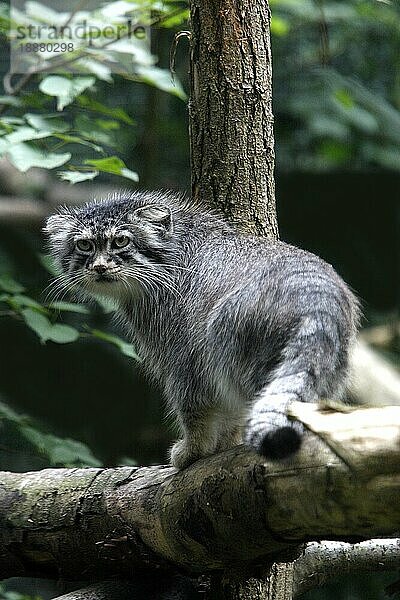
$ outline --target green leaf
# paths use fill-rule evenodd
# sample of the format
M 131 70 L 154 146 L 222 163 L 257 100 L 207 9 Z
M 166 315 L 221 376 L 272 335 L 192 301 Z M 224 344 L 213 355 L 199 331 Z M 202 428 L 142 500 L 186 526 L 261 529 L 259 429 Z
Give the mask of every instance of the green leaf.
M 109 314 L 113 313 L 116 309 L 115 305 L 111 299 L 103 298 L 97 298 L 96 301 L 97 303 L 105 314 Z
M 83 70 L 87 71 L 95 75 L 98 79 L 112 83 L 113 80 L 111 74 L 111 69 L 97 60 L 94 60 L 86 58 L 79 59 L 78 66 L 83 68 Z
M 36 309 L 41 311 L 45 311 L 45 308 L 35 300 L 25 295 L 17 294 L 16 294 L 12 296 L 12 301 L 16 304 L 21 307 L 27 307 Z
M 24 438 L 30 442 L 37 450 L 41 454 L 47 458 L 52 466 L 87 466 L 98 467 L 102 465 L 94 456 L 88 447 L 81 442 L 67 438 L 63 439 L 50 434 L 44 433 L 31 426 L 24 426 L 19 429 Z
M 13 96 L 0 96 L 0 104 L 10 105 L 16 107 L 18 107 L 22 105 L 22 103 L 20 99 Z
M 25 291 L 25 288 L 17 282 L 10 276 L 5 274 L 1 274 L 3 275 L 0 275 L 0 289 L 1 289 L 6 292 L 12 293 L 12 294 L 16 293 L 20 293 Z
M 27 126 L 23 126 L 18 128 L 14 131 L 4 136 L 1 140 L 5 140 L 11 144 L 18 144 L 18 143 L 32 140 L 41 139 L 52 135 L 52 131 L 39 131 L 31 127 Z
M 102 466 L 86 445 L 81 442 L 74 440 L 60 438 L 42 431 L 36 424 L 32 424 L 26 416 L 17 413 L 4 403 L 0 402 L 0 420 L 6 421 L 12 423 L 17 433 L 32 445 L 35 452 L 47 459 L 51 466 L 77 466 L 75 467 L 90 466 L 97 467 Z M 19 437 L 16 442 L 16 450 L 18 447 Z M 0 598 L 3 598 L 0 589 Z
M 132 345 L 123 340 L 117 336 L 95 329 L 90 332 L 94 335 L 93 336 L 98 338 L 109 342 L 118 347 L 122 354 L 134 359 L 139 362 L 141 362 L 141 360 L 134 350 Z
M 354 100 L 352 96 L 348 90 L 344 88 L 341 88 L 334 91 L 334 97 L 346 108 L 351 108 L 355 105 Z
M 140 65 L 134 68 L 139 80 L 145 83 L 176 96 L 182 100 L 186 100 L 187 96 L 178 80 L 173 81 L 169 70 L 160 68 L 155 66 L 140 66 Z
M 98 127 L 107 131 L 109 130 L 113 130 L 120 129 L 120 124 L 118 121 L 112 120 L 100 119 L 96 119 L 95 122 Z
M 47 341 L 52 341 L 56 343 L 69 343 L 75 341 L 79 338 L 79 333 L 75 328 L 62 324 L 52 324 L 47 317 L 35 310 L 30 308 L 22 310 L 21 313 L 26 323 L 39 337 L 44 344 Z
M 49 452 L 49 458 L 53 464 L 68 465 L 90 466 L 95 467 L 100 467 L 101 463 L 94 456 L 88 447 L 84 444 L 78 441 L 66 438 L 62 440 L 62 444 L 60 444 L 58 438 L 55 438 L 55 443 L 51 452 Z
M 33 309 L 41 313 L 48 314 L 47 309 L 35 300 L 26 295 L 18 294 L 13 294 L 11 295 L 6 295 L 0 296 L 0 300 L 7 302 L 11 309 L 17 312 L 22 312 L 22 309 L 28 308 Z
M 311 118 L 308 125 L 311 132 L 319 136 L 335 138 L 344 141 L 348 139 L 350 134 L 349 128 L 345 123 L 326 115 L 317 112 Z
M 117 460 L 117 465 L 120 466 L 137 466 L 138 464 L 138 462 L 134 459 L 130 457 L 124 456 L 123 456 Z
M 66 163 L 71 157 L 71 153 L 56 154 L 58 153 L 47 152 L 25 143 L 21 143 L 12 146 L 11 148 L 7 149 L 7 155 L 9 159 L 16 168 L 22 172 L 26 172 L 30 167 L 39 167 L 47 169 L 52 169 L 60 166 Z
M 40 263 L 50 274 L 56 277 L 60 274 L 59 270 L 56 265 L 52 256 L 48 255 L 49 254 L 38 253 L 37 255 Z
M 137 173 L 132 171 L 131 170 L 127 168 L 122 168 L 124 169 L 121 169 L 120 175 L 126 178 L 136 182 L 139 181 L 139 177 Z
M 340 164 L 344 163 L 350 159 L 351 155 L 351 149 L 346 143 L 342 143 L 338 141 L 332 140 L 327 140 L 322 142 L 319 148 L 321 155 L 327 160 L 334 163 Z
M 22 118 L 18 117 L 7 116 L 3 116 L 1 119 L 2 125 L 21 125 L 25 122 L 24 121 Z
M 1 129 L 8 133 L 10 133 L 13 131 L 13 127 L 11 125 L 4 121 L 4 119 L 0 118 L 0 125 Z
M 73 184 L 81 182 L 87 180 L 93 180 L 99 173 L 99 171 L 88 171 L 84 172 L 76 171 L 59 171 L 58 176 L 63 180 L 68 181 Z
M 21 311 L 26 323 L 40 338 L 42 342 L 46 342 L 49 338 L 49 335 L 52 325 L 47 317 L 32 309 L 26 309 Z
M 358 106 L 354 106 L 348 113 L 348 117 L 352 124 L 357 127 L 365 133 L 370 134 L 379 133 L 379 123 L 375 116 L 368 111 Z
M 61 133 L 66 131 L 69 129 L 69 125 L 60 118 L 58 114 L 42 115 L 30 113 L 25 113 L 25 119 L 28 123 L 32 127 L 38 130 L 44 130 Z
M 2 402 L 0 402 L 0 419 L 7 419 L 13 422 L 20 423 L 24 421 L 24 417 L 21 415 L 17 413 L 7 405 Z
M 51 25 L 61 25 L 65 22 L 66 18 L 61 12 L 53 10 L 51 7 L 33 0 L 28 0 L 25 4 L 26 13 L 29 17 L 33 18 L 38 21 L 50 24 Z
M 90 310 L 84 305 L 60 301 L 52 302 L 52 303 L 48 305 L 51 309 L 82 314 L 90 314 Z
M 111 146 L 115 145 L 115 141 L 111 135 L 105 131 L 103 127 L 97 127 L 96 121 L 84 114 L 80 114 L 75 120 L 74 125 L 74 130 L 79 133 L 80 137 L 94 142 L 102 145 L 106 145 Z
M 88 159 L 84 161 L 84 164 L 94 166 L 97 170 L 118 175 L 121 175 L 134 181 L 138 181 L 138 174 L 126 168 L 125 163 L 121 159 L 116 156 L 112 156 L 107 158 L 99 159 Z
M 68 143 L 75 143 L 79 144 L 84 145 L 93 149 L 97 152 L 104 152 L 102 147 L 75 135 L 56 133 L 52 134 L 56 138 Z
M 189 9 L 183 9 L 183 10 L 176 14 L 168 18 L 161 21 L 160 26 L 164 28 L 171 28 L 180 26 L 184 21 L 188 21 L 190 17 L 190 14 Z
M 135 124 L 131 117 L 122 109 L 118 107 L 114 108 L 105 106 L 105 105 L 84 95 L 83 95 L 79 97 L 78 96 L 77 101 L 80 106 L 89 110 L 94 111 L 119 120 L 127 124 L 131 125 Z
M 71 79 L 56 75 L 51 75 L 42 80 L 39 86 L 40 91 L 48 95 L 57 97 L 57 110 L 61 111 L 68 105 L 78 96 L 84 91 L 95 83 L 96 79 L 90 76 L 78 77 Z
M 271 20 L 271 32 L 273 35 L 282 36 L 286 36 L 290 29 L 290 26 L 289 22 L 285 19 L 277 15 L 272 15 Z

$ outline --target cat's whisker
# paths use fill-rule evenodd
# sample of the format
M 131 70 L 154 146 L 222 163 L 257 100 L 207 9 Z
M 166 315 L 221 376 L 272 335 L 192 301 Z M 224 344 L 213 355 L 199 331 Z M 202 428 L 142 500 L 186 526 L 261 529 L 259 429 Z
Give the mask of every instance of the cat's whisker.
M 76 273 L 74 274 L 68 274 L 63 277 L 57 278 L 59 279 L 54 282 L 54 286 L 47 292 L 46 297 L 46 303 L 53 303 L 57 301 L 61 301 L 63 299 L 74 290 L 79 285 L 85 284 L 85 276 L 81 273 Z
M 149 271 L 147 267 L 146 271 L 144 268 L 140 273 L 140 267 L 137 271 L 135 268 L 125 269 L 125 272 L 140 283 L 143 280 L 148 282 L 154 292 L 158 289 L 163 288 L 169 291 L 176 297 L 181 297 L 179 290 L 175 286 L 172 279 L 167 277 L 164 273 L 161 273 L 157 270 Z
M 64 274 L 59 276 L 50 283 L 49 284 L 45 289 L 43 293 L 48 292 L 46 293 L 51 293 L 53 288 L 57 288 L 59 286 L 65 285 L 72 281 L 81 277 L 81 274 Z
M 155 286 L 158 284 L 172 293 L 176 297 L 181 297 L 181 294 L 178 289 L 175 285 L 175 279 L 167 274 L 158 269 L 150 268 L 157 265 L 154 263 L 149 263 L 146 265 L 139 265 L 137 270 L 130 268 L 130 274 L 135 278 L 139 280 L 145 276 L 152 280 Z

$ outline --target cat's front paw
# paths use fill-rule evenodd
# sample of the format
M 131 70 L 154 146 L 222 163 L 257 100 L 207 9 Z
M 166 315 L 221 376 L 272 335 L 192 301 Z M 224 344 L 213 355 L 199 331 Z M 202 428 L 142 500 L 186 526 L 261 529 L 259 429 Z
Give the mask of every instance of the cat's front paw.
M 170 463 L 176 468 L 180 470 L 185 468 L 196 461 L 201 457 L 198 451 L 196 451 L 194 447 L 190 446 L 185 439 L 181 439 L 176 442 L 170 449 Z

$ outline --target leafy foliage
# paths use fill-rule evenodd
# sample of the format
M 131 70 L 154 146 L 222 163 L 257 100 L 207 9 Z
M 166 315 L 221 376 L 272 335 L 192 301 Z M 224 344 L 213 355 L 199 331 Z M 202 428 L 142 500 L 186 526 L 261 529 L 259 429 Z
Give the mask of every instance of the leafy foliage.
M 59 322 L 59 315 L 65 313 L 74 313 L 81 316 L 87 316 L 91 311 L 84 305 L 72 302 L 58 301 L 43 303 L 25 294 L 25 288 L 8 274 L 0 274 L 0 316 L 10 316 L 23 321 L 38 337 L 43 344 L 49 341 L 60 344 L 71 343 L 88 336 L 106 341 L 119 349 L 122 354 L 138 361 L 140 360 L 131 345 L 119 337 L 96 329 L 91 329 L 83 322 L 79 328 Z M 54 268 L 47 256 L 47 261 L 43 261 L 52 273 Z M 107 313 L 111 308 L 105 305 L 104 309 Z
M 109 152 L 118 146 L 117 137 L 122 124 L 133 126 L 135 121 L 121 108 L 106 106 L 96 99 L 96 83 L 101 80 L 113 85 L 113 72 L 131 81 L 141 82 L 158 88 L 185 100 L 185 94 L 178 80 L 173 82 L 168 71 L 156 66 L 156 58 L 151 54 L 148 28 L 157 24 L 164 27 L 176 26 L 189 16 L 185 3 L 170 0 L 162 2 L 155 1 L 127 0 L 108 3 L 91 10 L 72 9 L 68 12 L 57 12 L 39 2 L 28 0 L 22 12 L 13 6 L 10 11 L 5 3 L 0 3 L 0 32 L 7 36 L 17 57 L 13 65 L 13 76 L 4 81 L 8 94 L 0 97 L 0 156 L 6 156 L 19 171 L 25 172 L 32 167 L 50 169 L 65 166 L 59 175 L 63 180 L 75 183 L 93 179 L 101 173 L 113 174 L 134 181 L 138 180 L 137 173 L 126 166 L 122 159 Z M 28 25 L 34 31 L 41 31 L 40 43 L 30 44 Z M 77 144 L 81 147 L 82 161 L 77 156 Z M 59 52 L 60 45 L 68 46 L 68 51 Z M 23 51 L 29 42 L 29 51 Z M 31 92 L 25 92 L 29 85 Z M 138 25 L 133 28 L 132 21 Z
M 78 467 L 87 466 L 98 467 L 102 465 L 94 456 L 88 447 L 84 443 L 66 438 L 60 438 L 54 435 L 44 432 L 39 425 L 27 417 L 17 413 L 4 403 L 0 402 L 0 425 L 3 434 L 5 429 L 13 429 L 13 440 L 18 440 L 23 443 L 28 444 L 31 453 L 43 458 L 45 462 L 48 466 L 55 466 Z
M 374 166 L 400 170 L 400 144 L 399 140 L 400 106 L 398 67 L 400 51 L 400 6 L 399 2 L 370 0 L 350 0 L 343 2 L 328 0 L 271 0 L 274 71 L 274 100 L 277 146 L 277 166 L 286 170 L 325 170 L 335 168 L 362 168 Z
M 17 78 L 4 78 L 8 94 L 0 97 L 0 156 L 5 156 L 23 174 L 31 168 L 54 169 L 62 166 L 64 170 L 57 172 L 60 178 L 71 183 L 93 180 L 102 172 L 137 182 L 139 176 L 115 153 L 122 128 L 135 126 L 135 120 L 121 107 L 107 105 L 97 98 L 96 84 L 101 80 L 112 86 L 114 72 L 128 80 L 144 83 L 184 99 L 185 95 L 179 81 L 172 82 L 169 72 L 156 66 L 156 58 L 151 54 L 148 28 L 157 24 L 163 27 L 178 26 L 188 15 L 186 4 L 175 0 L 160 1 L 127 0 L 108 3 L 91 10 L 71 9 L 67 12 L 60 13 L 38 2 L 30 0 L 25 3 L 24 12 L 13 6 L 10 11 L 5 3 L 0 3 L 0 30 L 12 43 L 14 48 L 27 43 L 19 34 L 27 31 L 27 24 L 36 30 L 48 27 L 48 40 L 41 37 L 40 42 L 51 42 L 48 47 L 24 54 L 26 73 Z M 39 338 L 42 344 L 49 342 L 60 344 L 70 343 L 89 336 L 110 343 L 128 357 L 139 360 L 131 345 L 117 336 L 87 326 L 83 319 L 78 326 L 60 322 L 59 316 L 74 313 L 83 317 L 90 312 L 84 306 L 71 302 L 44 303 L 25 294 L 25 289 L 2 268 L 0 272 L 0 314 L 7 315 L 24 322 Z M 109 39 L 107 33 L 112 26 L 115 32 L 128 19 L 133 19 L 141 25 L 133 35 L 122 35 Z M 70 33 L 73 50 L 61 55 L 51 49 L 63 41 L 63 28 Z M 84 36 L 79 34 L 80 23 L 86 23 Z M 43 257 L 43 265 L 52 272 L 52 266 Z M 50 35 L 51 29 L 56 30 L 56 37 Z M 18 62 L 13 65 L 18 74 Z

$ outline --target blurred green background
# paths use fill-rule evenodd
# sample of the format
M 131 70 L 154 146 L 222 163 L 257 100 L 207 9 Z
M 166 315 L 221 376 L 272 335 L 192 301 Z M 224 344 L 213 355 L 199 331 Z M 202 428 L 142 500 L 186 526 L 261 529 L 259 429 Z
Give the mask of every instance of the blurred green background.
M 177 47 L 175 84 L 168 73 L 171 47 L 176 31 L 190 29 L 186 3 L 173 1 L 149 4 L 152 16 L 147 56 L 129 55 L 135 66 L 135 77 L 96 71 L 96 66 L 82 66 L 81 75 L 92 78 L 85 89 L 74 96 L 57 114 L 57 83 L 46 75 L 33 76 L 18 94 L 5 81 L 0 119 L 0 323 L 0 469 L 25 470 L 64 465 L 87 465 L 158 464 L 166 461 L 167 448 L 174 436 L 173 426 L 164 419 L 161 396 L 145 382 L 133 350 L 123 340 L 106 307 L 50 306 L 43 292 L 51 279 L 41 229 L 45 215 L 61 203 L 79 203 L 117 188 L 190 190 L 187 99 L 188 43 L 183 37 Z M 398 310 L 399 306 L 400 146 L 400 4 L 393 0 L 271 0 L 276 152 L 277 203 L 281 238 L 317 253 L 334 265 L 361 298 L 364 314 L 363 327 L 386 327 L 395 332 L 378 350 L 395 366 L 399 365 Z M 384 599 L 384 587 L 395 579 L 395 575 L 373 575 L 344 581 L 304 596 L 310 599 Z M 73 155 L 65 163 L 61 182 L 58 168 L 50 169 L 52 157 L 61 151 Z M 0 60 L 3 76 L 8 68 L 8 43 L 5 38 Z M 0 21 L 4 33 L 10 26 L 8 8 L 3 4 Z M 24 588 L 10 581 L 0 596 L 14 600 L 10 590 Z M 25 171 L 21 166 L 35 151 L 37 166 Z M 49 326 L 60 325 L 58 342 L 49 341 Z M 57 593 L 38 585 L 37 593 L 50 598 Z M 123 163 L 99 163 L 106 156 L 117 156 Z M 31 3 L 31 16 L 41 22 L 37 3 Z M 46 123 L 35 121 L 31 115 L 44 117 Z M 78 184 L 67 183 L 78 174 Z

